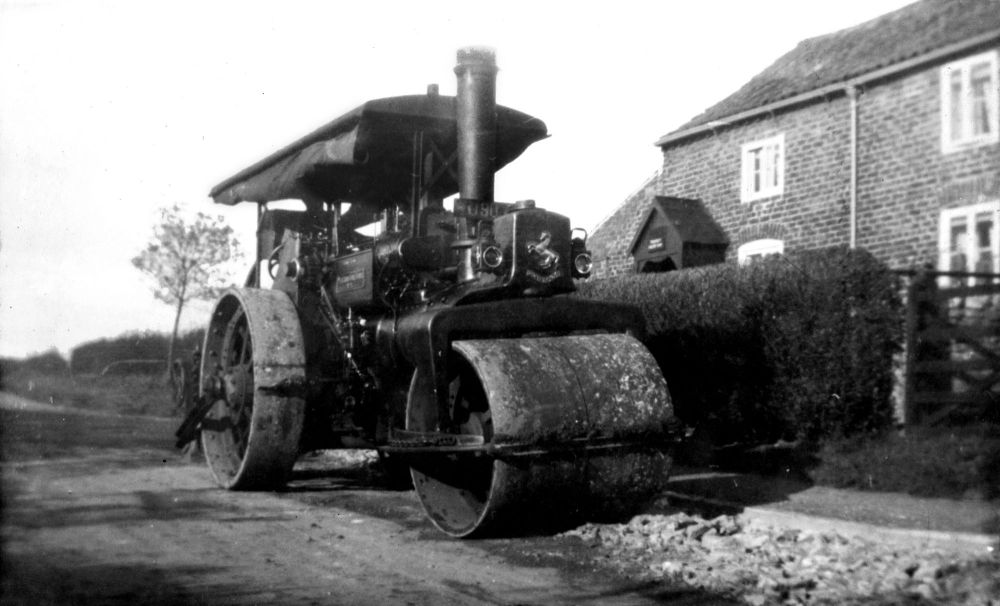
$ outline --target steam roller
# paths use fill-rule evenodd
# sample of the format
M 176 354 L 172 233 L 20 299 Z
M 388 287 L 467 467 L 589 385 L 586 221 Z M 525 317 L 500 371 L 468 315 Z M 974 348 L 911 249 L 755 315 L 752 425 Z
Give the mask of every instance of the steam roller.
M 412 459 L 414 488 L 429 518 L 442 531 L 453 536 L 508 535 L 543 528 L 563 527 L 586 519 L 615 518 L 633 511 L 661 491 L 669 470 L 670 457 L 655 447 L 672 420 L 672 408 L 664 379 L 651 355 L 636 339 L 623 333 L 573 336 L 455 341 L 452 346 L 453 372 L 448 381 L 448 403 L 456 423 L 453 446 L 428 445 L 426 456 Z M 409 391 L 406 427 L 417 434 L 436 433 L 438 414 L 427 375 L 415 372 Z
M 540 208 L 534 200 L 496 201 L 493 190 L 494 174 L 549 134 L 542 120 L 495 103 L 496 58 L 490 49 L 469 48 L 458 51 L 456 96 L 442 95 L 434 84 L 423 94 L 370 100 L 217 185 L 210 194 L 218 204 L 258 203 L 257 254 L 245 286 L 227 290 L 216 304 L 204 340 L 196 388 L 178 391 L 198 394 L 177 434 L 179 446 L 199 437 L 216 483 L 230 490 L 270 490 L 295 480 L 294 465 L 300 454 L 320 449 L 361 448 L 377 450 L 395 484 L 411 483 L 432 524 L 453 537 L 521 534 L 571 525 L 586 519 L 622 518 L 661 491 L 669 472 L 674 420 L 669 391 L 656 362 L 642 344 L 645 327 L 641 310 L 623 303 L 587 300 L 573 293 L 593 269 L 585 231 L 571 228 L 569 217 Z M 271 208 L 269 202 L 300 200 L 305 209 Z

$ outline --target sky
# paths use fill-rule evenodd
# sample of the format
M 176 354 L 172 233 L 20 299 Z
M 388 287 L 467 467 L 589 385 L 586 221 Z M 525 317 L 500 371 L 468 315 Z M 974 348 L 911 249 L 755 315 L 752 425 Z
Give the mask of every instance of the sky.
M 175 310 L 153 298 L 151 284 L 129 261 L 148 243 L 160 208 L 178 204 L 190 215 L 199 211 L 224 216 L 253 255 L 254 205 L 214 206 L 207 193 L 216 183 L 367 100 L 380 97 L 422 93 L 435 82 L 443 94 L 455 94 L 455 50 L 470 45 L 494 47 L 498 64 L 497 101 L 545 120 L 551 137 L 534 145 L 496 176 L 496 200 L 536 199 L 538 206 L 569 216 L 574 225 L 591 230 L 661 166 L 655 140 L 734 91 L 801 40 L 854 25 L 907 4 L 908 0 L 755 0 L 564 2 L 527 1 L 321 2 L 183 1 L 0 1 L 0 357 L 19 357 L 55 348 L 65 355 L 82 342 L 138 331 L 170 331 Z M 196 302 L 184 311 L 182 329 L 205 324 L 212 303 Z M 233 282 L 241 281 L 246 268 L 234 271 Z

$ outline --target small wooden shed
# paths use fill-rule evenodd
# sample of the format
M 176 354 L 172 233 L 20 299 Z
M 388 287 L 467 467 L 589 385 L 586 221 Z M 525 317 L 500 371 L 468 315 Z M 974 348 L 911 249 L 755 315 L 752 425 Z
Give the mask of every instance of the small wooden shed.
M 724 262 L 729 242 L 724 232 L 711 216 L 703 204 L 698 200 L 657 195 L 640 224 L 629 249 L 635 261 L 636 273 L 667 271 Z

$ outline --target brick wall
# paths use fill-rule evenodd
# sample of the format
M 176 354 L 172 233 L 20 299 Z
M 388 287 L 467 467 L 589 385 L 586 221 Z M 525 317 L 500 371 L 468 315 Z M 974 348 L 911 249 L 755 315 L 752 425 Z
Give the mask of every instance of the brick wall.
M 940 211 L 1000 197 L 1000 145 L 990 145 L 948 154 L 941 152 L 940 68 L 936 66 L 871 88 L 860 97 L 859 109 L 858 244 L 896 268 L 911 267 L 929 263 L 936 264 L 938 256 L 938 230 Z
M 632 194 L 607 218 L 598 225 L 588 240 L 588 248 L 591 252 L 594 262 L 592 276 L 597 277 L 617 275 L 634 271 L 634 261 L 627 249 L 640 226 L 641 221 L 658 191 L 660 173 L 657 172 Z
M 850 104 L 842 93 L 831 98 L 729 127 L 663 149 L 664 162 L 658 183 L 646 185 L 627 199 L 593 234 L 589 243 L 595 258 L 595 278 L 634 271 L 634 264 L 626 249 L 655 194 L 701 199 L 731 240 L 726 259 L 734 261 L 739 245 L 761 238 L 783 239 L 786 251 L 849 244 L 850 198 Z M 858 97 L 858 243 L 895 268 L 937 262 L 939 210 L 1000 197 L 1000 146 L 992 145 L 946 155 L 941 152 L 939 65 L 868 87 Z M 740 203 L 741 145 L 783 133 L 785 138 L 785 194 L 750 203 Z

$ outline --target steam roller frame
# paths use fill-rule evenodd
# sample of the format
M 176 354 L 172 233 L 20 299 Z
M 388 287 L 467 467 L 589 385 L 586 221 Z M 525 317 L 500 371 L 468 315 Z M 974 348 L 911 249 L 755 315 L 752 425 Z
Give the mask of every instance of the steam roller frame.
M 201 440 L 208 464 L 218 485 L 231 490 L 263 490 L 279 488 L 287 482 L 297 457 L 305 413 L 305 400 L 295 395 L 295 386 L 305 383 L 305 356 L 302 333 L 296 309 L 289 295 L 283 291 L 232 288 L 216 304 L 206 335 L 203 351 L 201 396 L 213 404 L 201 425 Z
M 397 432 L 389 448 L 408 455 L 414 487 L 427 515 L 440 530 L 455 537 L 513 534 L 563 527 L 589 519 L 611 519 L 630 514 L 662 490 L 671 465 L 666 437 L 673 415 L 666 383 L 654 359 L 638 340 L 625 334 L 594 334 L 555 337 L 459 340 L 452 342 L 448 381 L 448 405 L 453 425 L 442 429 L 431 377 L 418 368 L 411 381 L 406 414 L 406 432 Z

